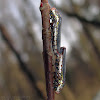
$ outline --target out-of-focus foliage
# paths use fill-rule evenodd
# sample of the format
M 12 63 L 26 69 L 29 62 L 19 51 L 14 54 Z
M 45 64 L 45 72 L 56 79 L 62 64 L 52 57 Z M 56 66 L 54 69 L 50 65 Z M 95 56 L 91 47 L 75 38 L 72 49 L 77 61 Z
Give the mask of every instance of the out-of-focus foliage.
M 46 97 L 45 80 L 43 63 L 42 50 L 42 36 L 41 32 L 42 28 L 41 23 L 41 15 L 39 9 L 40 0 L 0 0 L 0 100 L 42 100 Z M 49 1 L 52 6 L 55 5 L 60 12 L 62 17 L 62 27 L 61 34 L 62 32 L 61 42 L 61 46 L 65 46 L 67 50 L 67 61 L 66 65 L 67 69 L 66 78 L 66 83 L 64 87 L 59 95 L 55 95 L 55 100 L 99 100 L 100 96 L 100 1 L 96 0 L 92 1 L 93 0 L 54 0 L 54 2 Z M 8 41 L 4 38 L 7 37 Z

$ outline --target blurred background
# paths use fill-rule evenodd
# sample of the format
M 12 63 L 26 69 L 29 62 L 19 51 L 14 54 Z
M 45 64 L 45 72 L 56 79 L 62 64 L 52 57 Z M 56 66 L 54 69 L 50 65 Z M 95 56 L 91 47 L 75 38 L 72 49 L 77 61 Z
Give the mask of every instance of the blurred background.
M 41 14 L 39 10 L 40 0 L 0 0 L 0 100 L 45 100 L 46 96 L 45 80 L 44 71 L 42 52 L 42 43 Z M 67 50 L 66 59 L 67 57 L 66 68 L 67 66 L 66 72 L 67 70 L 66 77 L 66 83 L 60 94 L 58 95 L 55 94 L 55 100 L 100 100 L 100 0 L 49 0 L 50 5 L 57 8 L 60 13 L 62 17 L 61 36 L 61 46 L 65 46 Z

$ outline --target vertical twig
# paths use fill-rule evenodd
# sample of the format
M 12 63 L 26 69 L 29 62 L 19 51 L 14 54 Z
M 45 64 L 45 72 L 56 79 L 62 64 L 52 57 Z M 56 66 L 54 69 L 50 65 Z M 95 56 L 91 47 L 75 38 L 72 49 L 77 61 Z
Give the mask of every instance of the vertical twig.
M 52 65 L 52 52 L 51 43 L 51 39 L 50 24 L 50 18 L 49 14 L 50 10 L 50 7 L 48 3 L 48 0 L 41 0 L 40 11 L 41 11 L 42 21 L 42 32 L 43 46 L 43 53 L 44 63 L 45 71 L 46 85 L 47 96 L 47 100 L 54 100 L 54 93 L 53 84 L 53 80 Z

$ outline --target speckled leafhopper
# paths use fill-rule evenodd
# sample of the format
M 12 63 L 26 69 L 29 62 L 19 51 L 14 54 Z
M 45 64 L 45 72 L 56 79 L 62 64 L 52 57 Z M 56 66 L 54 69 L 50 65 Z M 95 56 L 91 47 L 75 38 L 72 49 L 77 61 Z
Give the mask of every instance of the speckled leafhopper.
M 57 8 L 51 8 L 50 15 L 50 20 L 51 20 L 50 24 L 52 36 L 52 47 L 54 56 L 53 59 L 55 72 L 53 73 L 55 73 L 54 76 L 54 89 L 56 93 L 60 93 L 60 91 L 63 87 L 65 83 L 66 66 L 65 64 L 66 64 L 65 60 L 66 61 L 65 57 L 66 59 L 66 48 L 62 47 L 60 47 L 61 34 L 60 33 L 61 23 L 62 19 L 60 15 L 56 9 Z

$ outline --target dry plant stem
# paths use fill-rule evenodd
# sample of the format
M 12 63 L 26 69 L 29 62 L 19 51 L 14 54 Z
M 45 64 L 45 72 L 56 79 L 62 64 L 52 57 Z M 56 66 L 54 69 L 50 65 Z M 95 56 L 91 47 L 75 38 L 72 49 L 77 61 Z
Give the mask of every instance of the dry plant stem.
M 41 9 L 42 23 L 42 28 L 43 28 L 42 32 L 43 46 L 43 53 L 44 63 L 45 71 L 46 85 L 47 96 L 47 100 L 54 100 L 54 93 L 53 84 L 53 80 L 52 65 L 52 52 L 51 43 L 51 39 L 50 24 L 50 18 L 49 14 L 50 10 L 50 7 L 48 3 L 48 0 L 41 0 L 40 11 Z

